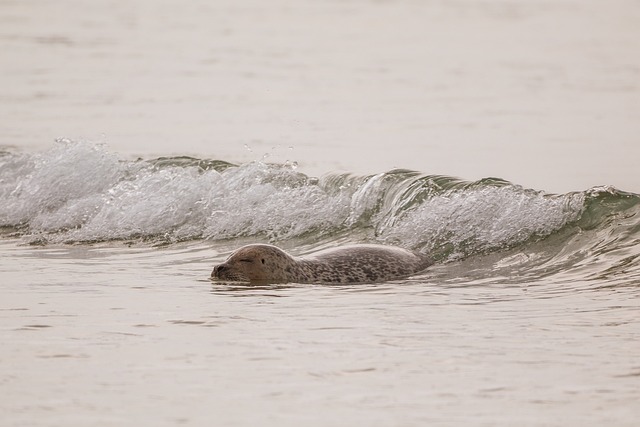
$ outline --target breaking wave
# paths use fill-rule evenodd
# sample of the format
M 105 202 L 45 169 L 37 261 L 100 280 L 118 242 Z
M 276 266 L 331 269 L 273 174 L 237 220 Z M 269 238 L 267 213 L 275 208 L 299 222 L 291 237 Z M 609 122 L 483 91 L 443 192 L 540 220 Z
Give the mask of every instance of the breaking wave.
M 307 243 L 337 240 L 389 243 L 432 254 L 436 259 L 444 261 L 508 250 L 522 251 L 541 242 L 554 242 L 555 251 L 571 243 L 574 256 L 581 253 L 597 254 L 623 250 L 623 256 L 615 261 L 637 270 L 640 236 L 640 196 L 605 187 L 557 195 L 526 189 L 503 180 L 490 178 L 471 183 L 451 177 L 429 175 L 407 170 L 396 170 L 369 176 L 331 174 L 316 178 L 300 173 L 294 164 L 270 164 L 259 162 L 236 165 L 223 161 L 178 157 L 131 161 L 123 160 L 100 145 L 62 141 L 47 151 L 36 153 L 0 152 L 0 225 L 4 236 L 19 237 L 30 243 L 86 243 L 118 240 L 168 243 L 203 239 L 213 241 L 244 238 L 275 242 L 297 239 Z

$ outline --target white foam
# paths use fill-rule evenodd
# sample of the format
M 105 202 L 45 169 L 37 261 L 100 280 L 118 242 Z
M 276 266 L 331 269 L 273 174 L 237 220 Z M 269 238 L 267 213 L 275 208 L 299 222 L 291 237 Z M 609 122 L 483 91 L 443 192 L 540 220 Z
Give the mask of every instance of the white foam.
M 76 143 L 58 143 L 54 148 L 41 154 L 14 156 L 10 156 L 0 159 L 0 196 L 2 200 L 0 207 L 0 222 L 4 225 L 14 225 L 28 223 L 35 229 L 52 230 L 62 227 L 80 226 L 78 219 L 86 213 L 87 206 L 81 200 L 93 197 L 114 185 L 122 177 L 123 169 L 117 158 L 96 145 Z M 74 204 L 79 204 L 79 208 L 70 208 Z
M 86 143 L 65 142 L 44 153 L 0 158 L 0 191 L 3 201 L 0 211 L 0 225 L 11 226 L 28 224 L 30 233 L 54 241 L 81 241 L 157 237 L 173 240 L 196 238 L 222 239 L 242 236 L 263 235 L 272 238 L 288 238 L 314 231 L 332 229 L 339 226 L 349 214 L 350 194 L 342 191 L 326 191 L 313 180 L 297 172 L 289 165 L 269 165 L 257 162 L 229 168 L 221 172 L 180 165 L 159 167 L 147 162 L 122 162 L 99 146 Z
M 272 238 L 280 239 L 298 236 L 314 231 L 330 230 L 340 226 L 349 214 L 349 195 L 343 192 L 331 194 L 303 175 L 284 168 L 271 166 L 260 163 L 253 163 L 225 171 L 223 181 L 212 191 L 204 202 L 209 211 L 203 234 L 206 238 L 226 238 L 262 234 Z
M 200 175 L 196 168 L 180 168 L 176 167 L 162 170 L 147 168 L 141 170 L 133 180 L 121 181 L 100 196 L 102 200 L 99 208 L 81 229 L 73 231 L 68 237 L 74 240 L 124 239 L 137 237 L 156 236 L 172 239 L 198 237 L 204 214 L 201 201 L 219 179 L 219 174 L 213 170 Z
M 580 217 L 584 203 L 584 193 L 551 196 L 510 185 L 478 184 L 471 188 L 460 185 L 460 181 L 437 177 L 437 182 L 410 172 L 397 171 L 368 177 L 333 176 L 320 180 L 307 177 L 288 165 L 272 165 L 256 162 L 220 170 L 205 169 L 180 159 L 165 159 L 161 162 L 122 161 L 101 146 L 85 143 L 64 142 L 45 152 L 31 155 L 6 155 L 0 158 L 0 225 L 11 226 L 28 225 L 27 236 L 53 241 L 85 241 L 142 238 L 154 238 L 169 241 L 188 239 L 226 239 L 244 237 L 281 240 L 306 236 L 314 241 L 347 231 L 376 237 L 381 241 L 425 251 L 445 250 L 450 254 L 468 254 L 511 246 L 535 236 L 548 235 Z
M 384 240 L 398 242 L 427 251 L 444 250 L 454 257 L 509 247 L 525 241 L 534 236 L 546 236 L 580 218 L 584 204 L 584 196 L 581 192 L 558 196 L 551 196 L 538 192 L 524 190 L 516 186 L 491 186 L 451 191 L 428 199 L 414 209 L 398 216 L 385 218 L 378 226 L 378 233 Z

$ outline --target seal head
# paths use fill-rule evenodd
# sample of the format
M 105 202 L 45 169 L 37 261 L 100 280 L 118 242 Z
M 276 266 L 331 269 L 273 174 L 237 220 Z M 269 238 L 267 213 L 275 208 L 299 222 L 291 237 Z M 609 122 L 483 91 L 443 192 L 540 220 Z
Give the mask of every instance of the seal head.
M 290 272 L 296 267 L 296 260 L 280 249 L 272 245 L 256 244 L 245 246 L 233 252 L 225 262 L 225 263 L 215 266 L 210 277 L 222 280 L 257 283 L 286 283 L 292 280 L 286 270 Z

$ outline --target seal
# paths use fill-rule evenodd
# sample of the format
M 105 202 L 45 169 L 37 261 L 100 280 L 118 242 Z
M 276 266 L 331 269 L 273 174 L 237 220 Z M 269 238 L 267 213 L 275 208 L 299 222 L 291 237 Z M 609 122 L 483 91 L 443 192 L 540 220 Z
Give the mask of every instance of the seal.
M 307 257 L 296 258 L 275 246 L 264 244 L 252 244 L 236 249 L 223 264 L 215 266 L 211 274 L 212 278 L 224 281 L 247 282 L 254 284 L 273 283 L 302 283 L 335 284 L 373 283 L 409 277 L 424 270 L 434 263 L 428 256 L 397 247 L 382 245 L 352 245 L 324 250 Z

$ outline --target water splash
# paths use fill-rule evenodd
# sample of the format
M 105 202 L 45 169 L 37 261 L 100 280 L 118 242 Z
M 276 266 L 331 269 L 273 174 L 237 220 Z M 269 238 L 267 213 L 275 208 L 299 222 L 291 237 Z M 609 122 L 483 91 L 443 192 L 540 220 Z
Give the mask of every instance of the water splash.
M 426 199 L 416 207 L 402 213 L 387 216 L 378 226 L 378 232 L 386 241 L 396 243 L 401 241 L 412 246 L 419 246 L 431 253 L 438 253 L 440 257 L 445 256 L 459 257 L 511 247 L 535 237 L 547 236 L 580 218 L 584 203 L 584 193 L 575 193 L 558 196 L 552 196 L 510 185 L 502 186 L 488 186 L 450 191 Z
M 617 218 L 631 213 L 639 203 L 639 196 L 606 187 L 555 196 L 526 189 L 496 178 L 470 182 L 444 176 L 425 175 L 414 171 L 396 170 L 369 176 L 330 174 L 317 179 L 300 173 L 294 163 L 274 164 L 259 162 L 235 165 L 219 160 L 204 160 L 185 156 L 132 161 L 121 160 L 101 145 L 61 141 L 49 151 L 32 154 L 0 153 L 0 225 L 6 234 L 18 235 L 31 242 L 85 242 L 119 240 L 148 240 L 167 243 L 193 239 L 217 240 L 243 238 L 277 242 L 294 239 L 308 244 L 334 238 L 389 243 L 430 253 L 440 259 L 457 259 L 518 246 L 556 234 L 569 227 L 578 231 L 613 227 Z

